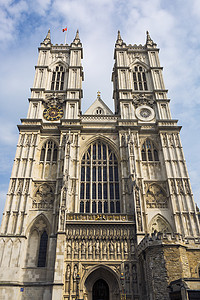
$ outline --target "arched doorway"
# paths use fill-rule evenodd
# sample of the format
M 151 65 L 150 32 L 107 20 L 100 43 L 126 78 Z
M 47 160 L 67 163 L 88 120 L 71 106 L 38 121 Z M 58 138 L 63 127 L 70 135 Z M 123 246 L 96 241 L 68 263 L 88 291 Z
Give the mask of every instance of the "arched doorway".
M 85 275 L 83 279 L 84 284 L 83 295 L 84 293 L 86 299 L 89 300 L 120 300 L 120 278 L 119 278 L 117 273 L 116 273 L 110 268 L 106 266 L 93 266 Z
M 108 285 L 105 280 L 101 279 L 100 279 L 96 281 L 93 286 L 92 293 L 92 300 L 109 300 L 109 289 Z

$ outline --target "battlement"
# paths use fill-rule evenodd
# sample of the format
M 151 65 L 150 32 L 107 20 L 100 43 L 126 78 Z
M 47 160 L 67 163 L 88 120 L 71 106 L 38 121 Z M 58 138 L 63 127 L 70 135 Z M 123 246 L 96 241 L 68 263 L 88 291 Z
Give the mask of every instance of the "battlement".
M 178 233 L 166 233 L 156 232 L 149 235 L 149 234 L 145 236 L 138 246 L 138 254 L 139 254 L 148 247 L 164 245 L 173 245 L 171 244 L 184 246 L 186 247 L 191 246 L 198 246 L 199 248 L 200 242 L 200 237 L 182 237 L 184 236 Z

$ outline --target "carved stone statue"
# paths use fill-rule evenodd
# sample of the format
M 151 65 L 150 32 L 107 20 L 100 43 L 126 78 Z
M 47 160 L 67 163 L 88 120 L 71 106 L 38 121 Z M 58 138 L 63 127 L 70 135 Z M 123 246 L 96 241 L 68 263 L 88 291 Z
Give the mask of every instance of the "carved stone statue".
M 106 241 L 104 241 L 103 246 L 103 254 L 105 254 L 106 256 L 107 252 L 107 246 Z
M 120 242 L 118 240 L 117 245 L 117 253 L 120 254 L 121 252 Z
M 75 242 L 74 253 L 77 254 L 78 254 L 79 247 L 77 239 Z
M 76 264 L 74 267 L 73 280 L 76 281 L 76 279 L 78 272 L 78 268 Z
M 69 281 L 70 279 L 71 270 L 70 265 L 67 265 L 66 274 L 66 280 Z
M 98 239 L 97 238 L 96 245 L 96 254 L 99 254 L 100 250 L 100 244 Z
M 126 239 L 124 242 L 124 253 L 127 254 L 128 252 L 128 245 Z
M 93 245 L 91 240 L 90 239 L 89 244 L 88 253 L 91 254 L 93 253 Z
M 110 253 L 113 253 L 114 251 L 114 244 L 112 240 L 111 240 L 109 244 L 109 249 Z

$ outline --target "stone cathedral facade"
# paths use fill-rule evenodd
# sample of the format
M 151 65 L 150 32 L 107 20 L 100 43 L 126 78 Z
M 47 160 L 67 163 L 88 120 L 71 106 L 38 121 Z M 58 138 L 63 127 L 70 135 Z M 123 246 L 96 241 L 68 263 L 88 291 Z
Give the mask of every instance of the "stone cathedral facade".
M 84 76 L 81 62 L 83 51 L 78 31 L 71 45 L 52 45 L 49 31 L 39 48 L 39 54 L 27 117 L 19 126 L 19 138 L 1 227 L 0 244 L 0 299 L 59 300 L 83 299 L 88 300 L 140 300 L 199 299 L 200 281 L 200 229 L 179 134 L 181 127 L 172 119 L 158 55 L 159 50 L 148 33 L 145 45 L 128 45 L 122 40 L 119 31 L 114 51 L 114 65 L 112 75 L 115 114 L 111 111 L 103 101 L 99 92 L 97 98 L 84 114 L 81 113 L 82 83 Z

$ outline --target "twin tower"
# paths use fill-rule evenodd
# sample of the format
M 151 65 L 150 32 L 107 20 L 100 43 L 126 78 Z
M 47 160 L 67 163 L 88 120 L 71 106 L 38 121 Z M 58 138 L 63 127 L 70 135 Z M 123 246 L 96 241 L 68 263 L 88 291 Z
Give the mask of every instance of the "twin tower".
M 21 120 L 19 127 L 19 138 L 1 227 L 0 244 L 0 299 L 59 300 L 83 299 L 88 300 L 144 300 L 199 299 L 200 281 L 200 229 L 179 134 L 181 127 L 172 119 L 158 55 L 159 50 L 147 31 L 146 45 L 126 45 L 118 31 L 114 52 L 115 61 L 112 76 L 115 113 L 111 111 L 98 94 L 95 101 L 83 115 L 81 111 L 83 69 L 81 63 L 83 52 L 78 30 L 71 45 L 52 45 L 49 31 L 39 48 L 39 54 L 29 106 L 27 118 Z

